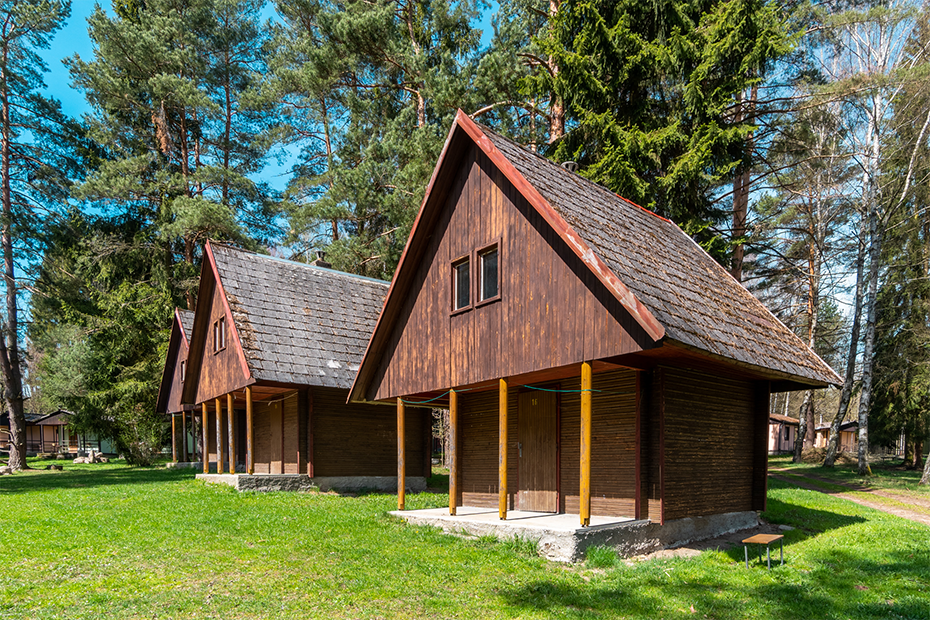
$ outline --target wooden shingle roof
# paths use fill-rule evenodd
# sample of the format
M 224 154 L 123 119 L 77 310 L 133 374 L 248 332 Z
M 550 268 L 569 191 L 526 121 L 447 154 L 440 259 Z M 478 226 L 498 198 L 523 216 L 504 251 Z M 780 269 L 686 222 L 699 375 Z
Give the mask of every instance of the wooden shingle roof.
M 655 355 L 665 349 L 748 369 L 752 374 L 789 384 L 794 388 L 842 384 L 840 377 L 760 302 L 675 224 L 480 126 L 459 110 L 435 170 L 398 267 L 386 304 L 372 337 L 350 399 L 364 400 L 389 340 L 389 334 L 414 281 L 413 276 L 455 175 L 461 154 L 473 145 L 482 151 L 515 188 L 658 346 L 645 353 Z
M 176 312 L 182 328 L 184 337 L 189 341 L 192 332 L 195 313 L 192 311 L 178 308 Z
M 284 383 L 346 388 L 350 387 L 379 314 L 389 286 L 387 282 L 258 254 L 218 244 L 211 244 L 217 270 L 251 375 L 254 379 Z
M 674 223 L 642 208 L 598 185 L 482 127 L 482 131 L 502 154 L 603 261 L 618 278 L 664 327 L 666 339 L 727 359 L 827 384 L 843 383 L 837 374 L 746 289 Z

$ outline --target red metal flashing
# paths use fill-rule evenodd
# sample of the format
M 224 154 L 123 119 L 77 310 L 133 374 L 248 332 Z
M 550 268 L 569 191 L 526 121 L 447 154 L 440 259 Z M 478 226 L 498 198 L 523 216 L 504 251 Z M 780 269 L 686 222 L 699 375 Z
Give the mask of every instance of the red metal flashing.
M 544 219 L 617 299 L 651 338 L 657 341 L 663 338 L 665 334 L 664 327 L 621 281 L 565 220 L 561 217 L 541 194 L 522 175 L 481 130 L 463 111 L 458 110 L 452 132 L 456 126 L 461 127 Z
M 615 193 L 617 197 L 631 205 L 638 208 L 646 213 L 651 215 L 659 219 L 669 223 L 673 223 L 672 221 L 650 210 L 645 208 L 634 202 L 624 197 L 619 194 Z
M 218 270 L 213 253 L 211 244 L 208 239 L 205 245 L 205 253 L 213 273 L 216 285 L 219 289 L 220 294 L 233 338 L 242 369 L 246 380 L 251 379 L 251 375 L 241 342 L 239 338 L 235 322 L 219 275 Z

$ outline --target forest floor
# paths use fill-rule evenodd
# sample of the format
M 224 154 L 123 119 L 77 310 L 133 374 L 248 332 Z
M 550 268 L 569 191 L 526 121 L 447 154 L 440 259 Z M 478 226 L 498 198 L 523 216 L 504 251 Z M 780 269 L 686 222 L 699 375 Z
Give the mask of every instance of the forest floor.
M 740 545 L 714 546 L 688 556 L 621 559 L 606 548 L 593 549 L 586 563 L 571 565 L 548 562 L 536 555 L 534 544 L 483 537 L 472 539 L 443 535 L 437 529 L 411 526 L 387 514 L 397 503 L 392 494 L 244 493 L 194 480 L 194 471 L 131 467 L 114 462 L 95 465 L 65 464 L 65 471 L 33 471 L 0 478 L 0 618 L 324 618 L 331 620 L 346 618 L 711 618 L 721 620 L 748 618 L 926 618 L 930 596 L 928 527 L 828 494 L 771 478 L 765 520 L 784 535 L 785 566 L 752 563 L 747 571 Z M 448 500 L 442 492 L 407 495 L 408 508 L 440 507 Z

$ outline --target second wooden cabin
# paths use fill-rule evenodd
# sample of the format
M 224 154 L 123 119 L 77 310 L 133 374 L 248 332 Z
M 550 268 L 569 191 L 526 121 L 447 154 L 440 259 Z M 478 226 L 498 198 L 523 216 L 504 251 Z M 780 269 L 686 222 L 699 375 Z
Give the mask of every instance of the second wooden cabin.
M 222 480 L 241 489 L 354 488 L 396 490 L 398 435 L 393 409 L 365 404 L 346 404 L 348 391 L 389 287 L 386 282 L 335 271 L 322 264 L 297 263 L 207 242 L 180 402 L 192 405 L 201 419 L 204 473 L 241 473 Z M 406 418 L 404 446 L 409 452 L 406 488 L 423 489 L 430 470 L 431 413 L 413 409 Z

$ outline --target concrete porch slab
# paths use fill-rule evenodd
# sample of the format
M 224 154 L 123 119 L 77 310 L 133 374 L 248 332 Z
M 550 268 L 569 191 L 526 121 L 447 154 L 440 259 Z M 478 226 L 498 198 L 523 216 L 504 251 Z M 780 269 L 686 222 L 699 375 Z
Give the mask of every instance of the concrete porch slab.
M 215 484 L 225 484 L 239 491 L 256 491 L 260 492 L 281 491 L 325 491 L 332 490 L 357 491 L 370 490 L 392 492 L 397 492 L 397 477 L 380 476 L 310 477 L 303 474 L 248 474 L 240 473 L 232 474 L 198 473 L 196 479 Z M 422 477 L 408 477 L 406 480 L 408 492 L 420 492 L 426 490 L 426 479 Z
M 649 521 L 617 517 L 592 516 L 590 527 L 580 527 L 580 515 L 509 511 L 507 521 L 500 521 L 497 509 L 467 507 L 458 507 L 456 516 L 449 516 L 447 508 L 406 511 L 391 511 L 392 515 L 402 518 L 412 524 L 437 527 L 450 534 L 481 536 L 488 535 L 503 539 L 519 538 L 536 541 L 539 554 L 553 561 L 574 562 L 583 560 L 587 549 L 593 546 L 606 546 L 615 548 L 619 555 L 626 557 L 643 554 L 667 547 L 680 545 L 757 525 L 759 516 L 752 511 L 670 521 L 663 525 Z

